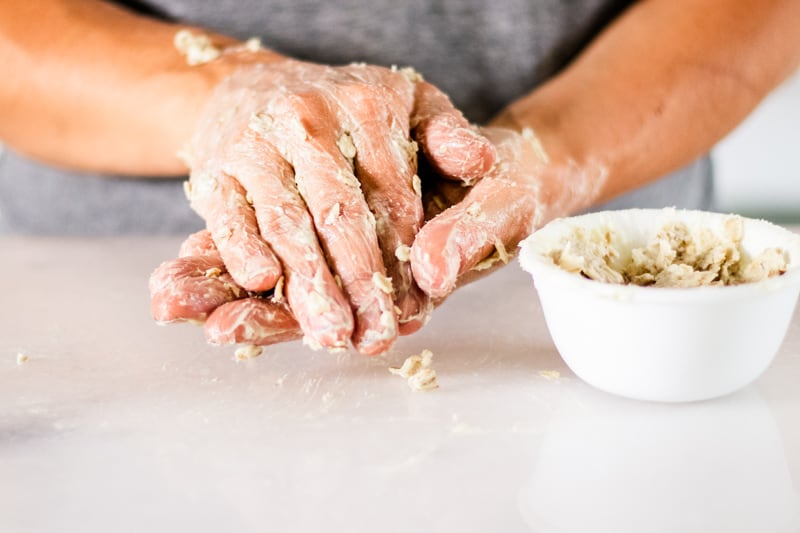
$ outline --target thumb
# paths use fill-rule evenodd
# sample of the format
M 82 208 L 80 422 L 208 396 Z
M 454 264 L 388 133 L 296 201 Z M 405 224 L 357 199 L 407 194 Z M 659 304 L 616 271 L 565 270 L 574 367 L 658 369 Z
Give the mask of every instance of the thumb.
M 455 108 L 449 98 L 431 83 L 420 81 L 415 84 L 415 102 L 411 117 L 411 124 L 414 129 L 414 135 L 430 164 L 441 174 L 446 177 L 459 180 L 469 184 L 487 174 L 494 164 L 497 156 L 495 146 L 473 128 L 461 112 Z
M 524 136 L 503 128 L 489 128 L 484 130 L 487 137 L 492 141 L 501 164 L 496 165 L 486 177 L 475 184 L 461 201 L 448 208 L 426 223 L 417 234 L 411 250 L 411 267 L 419 287 L 434 299 L 445 297 L 464 279 L 485 272 L 493 266 L 505 263 L 515 254 L 517 245 L 532 229 L 554 214 L 565 211 L 565 206 L 553 204 L 557 201 L 558 180 L 553 180 L 543 174 L 545 164 L 537 145 Z

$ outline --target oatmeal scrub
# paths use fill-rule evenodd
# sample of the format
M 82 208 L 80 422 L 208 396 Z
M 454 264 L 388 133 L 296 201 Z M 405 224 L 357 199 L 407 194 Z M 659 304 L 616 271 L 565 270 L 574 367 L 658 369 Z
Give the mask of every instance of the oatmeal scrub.
M 609 228 L 589 232 L 580 228 L 575 229 L 550 256 L 554 264 L 570 272 L 579 273 L 587 278 L 608 283 L 661 287 L 691 287 L 721 285 L 735 285 L 758 281 L 782 274 L 787 270 L 786 256 L 780 248 L 767 248 L 751 259 L 742 248 L 743 220 L 737 216 L 731 216 L 724 222 L 722 233 L 716 233 L 707 228 L 692 231 L 685 223 L 677 222 L 663 226 L 652 240 L 642 247 L 625 250 Z
M 432 363 L 433 353 L 429 350 L 425 349 L 419 354 L 410 356 L 406 358 L 401 367 L 390 367 L 389 372 L 407 379 L 408 386 L 413 390 L 418 391 L 425 391 L 435 389 L 439 387 L 436 376 L 436 372 L 432 367 Z

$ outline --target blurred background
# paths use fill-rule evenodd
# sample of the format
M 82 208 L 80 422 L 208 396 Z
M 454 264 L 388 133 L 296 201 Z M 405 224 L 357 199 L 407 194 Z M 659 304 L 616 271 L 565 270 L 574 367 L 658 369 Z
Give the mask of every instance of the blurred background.
M 784 224 L 800 224 L 800 70 L 776 90 L 733 132 L 715 147 L 712 155 L 715 166 L 717 206 L 719 210 L 760 217 Z

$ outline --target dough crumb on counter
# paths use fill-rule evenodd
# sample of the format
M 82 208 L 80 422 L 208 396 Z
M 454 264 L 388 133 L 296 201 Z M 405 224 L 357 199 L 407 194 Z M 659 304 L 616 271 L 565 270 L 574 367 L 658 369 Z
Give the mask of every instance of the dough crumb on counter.
M 559 381 L 561 376 L 559 371 L 555 370 L 541 370 L 537 372 L 539 376 L 549 381 Z
M 721 235 L 705 227 L 693 232 L 682 221 L 664 225 L 652 240 L 642 247 L 632 248 L 628 252 L 620 247 L 612 231 L 607 228 L 590 232 L 578 227 L 550 256 L 554 264 L 570 272 L 578 273 L 589 279 L 608 283 L 658 287 L 684 288 L 704 286 L 735 285 L 763 280 L 786 272 L 787 262 L 784 252 L 779 248 L 768 248 L 750 259 L 742 248 L 743 220 L 737 216 L 732 216 L 725 221 Z
M 239 362 L 255 358 L 261 355 L 264 349 L 260 346 L 254 345 L 245 345 L 237 348 L 234 353 L 234 357 L 235 361 Z
M 18 352 L 16 355 L 16 361 L 17 365 L 22 365 L 28 362 L 29 361 L 29 357 L 26 353 L 22 352 Z
M 388 369 L 390 373 L 406 378 L 409 386 L 412 390 L 421 391 L 433 390 L 439 387 L 436 376 L 436 372 L 432 367 L 432 360 L 433 354 L 430 350 L 424 349 L 420 354 L 412 355 L 405 359 L 401 367 L 391 367 Z

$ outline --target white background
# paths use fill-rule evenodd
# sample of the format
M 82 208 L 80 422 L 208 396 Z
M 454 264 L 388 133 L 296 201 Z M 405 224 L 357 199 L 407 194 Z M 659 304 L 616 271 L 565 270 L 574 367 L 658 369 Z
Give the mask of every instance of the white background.
M 800 223 L 800 70 L 795 75 L 777 89 L 733 132 L 720 143 L 713 152 L 716 176 L 716 192 L 719 210 L 728 211 L 779 219 L 783 221 Z

